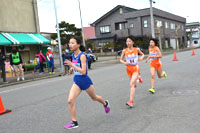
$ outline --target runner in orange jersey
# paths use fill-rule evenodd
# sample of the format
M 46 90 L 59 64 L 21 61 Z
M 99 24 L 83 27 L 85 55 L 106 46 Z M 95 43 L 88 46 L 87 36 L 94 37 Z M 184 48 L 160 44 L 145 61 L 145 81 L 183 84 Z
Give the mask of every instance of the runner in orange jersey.
M 126 105 L 130 107 L 133 107 L 134 103 L 133 102 L 135 94 L 135 88 L 136 88 L 138 83 L 138 79 L 139 79 L 141 83 L 141 77 L 139 77 L 140 73 L 140 69 L 138 65 L 138 61 L 142 61 L 144 57 L 143 51 L 142 53 L 141 50 L 134 45 L 134 40 L 132 36 L 128 36 L 130 37 L 127 37 L 126 42 L 127 48 L 122 51 L 122 56 L 121 54 L 120 62 L 126 65 L 126 68 L 127 74 L 130 78 L 130 98 Z M 138 52 L 141 56 L 142 57 L 138 57 Z M 124 56 L 126 59 L 126 61 L 124 61 Z
M 159 78 L 163 78 L 162 77 L 166 78 L 167 76 L 167 74 L 163 71 L 162 70 L 162 64 L 160 60 L 161 57 L 162 59 L 162 55 L 160 50 L 157 46 L 157 40 L 155 39 L 151 39 L 150 42 L 149 55 L 147 59 L 146 58 L 146 62 L 147 64 L 148 60 L 150 60 L 150 64 L 151 80 L 151 89 L 149 89 L 149 92 L 153 93 L 154 95 L 155 91 L 154 87 L 155 75 L 155 74 L 157 70 L 157 74 Z

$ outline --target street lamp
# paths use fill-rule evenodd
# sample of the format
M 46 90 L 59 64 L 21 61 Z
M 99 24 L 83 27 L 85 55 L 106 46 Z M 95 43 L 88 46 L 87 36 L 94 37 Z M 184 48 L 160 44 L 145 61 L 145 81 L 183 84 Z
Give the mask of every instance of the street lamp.
M 60 64 L 61 72 L 64 72 L 63 62 L 62 57 L 61 45 L 60 36 L 59 27 L 57 15 L 57 11 L 56 4 L 55 0 L 52 1 L 54 1 L 54 5 L 56 20 L 57 29 L 58 43 L 59 50 Z
M 81 11 L 80 0 L 78 0 L 79 6 L 80 17 L 81 23 L 82 32 L 82 36 L 83 46 L 85 46 L 84 31 L 83 30 L 82 18 Z
M 150 9 L 151 23 L 151 30 L 152 38 L 155 38 L 155 34 L 154 23 L 153 13 L 152 2 L 155 3 L 155 1 L 151 0 L 150 1 Z

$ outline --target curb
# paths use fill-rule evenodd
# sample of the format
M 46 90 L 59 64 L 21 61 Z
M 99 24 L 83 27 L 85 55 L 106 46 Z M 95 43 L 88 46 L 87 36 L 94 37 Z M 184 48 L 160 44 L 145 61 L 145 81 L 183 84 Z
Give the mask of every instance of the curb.
M 59 73 L 57 74 L 52 75 L 48 76 L 40 77 L 35 78 L 22 81 L 9 83 L 8 84 L 4 84 L 0 85 L 0 89 L 1 88 L 10 86 L 17 85 L 30 82 L 35 81 L 36 81 L 49 78 L 53 78 L 63 76 L 63 73 Z

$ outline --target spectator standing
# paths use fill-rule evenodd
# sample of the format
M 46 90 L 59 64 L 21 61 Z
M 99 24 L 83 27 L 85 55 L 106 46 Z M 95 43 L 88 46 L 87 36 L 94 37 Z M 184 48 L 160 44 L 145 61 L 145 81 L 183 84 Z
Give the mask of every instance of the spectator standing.
M 67 49 L 65 50 L 63 50 L 62 53 L 63 64 L 64 66 L 65 74 L 68 74 L 69 68 L 69 67 L 65 62 L 66 58 L 67 60 L 71 60 L 70 57 L 69 50 Z
M 4 54 L 3 55 L 1 48 L 0 50 L 0 70 L 2 71 L 1 76 L 3 79 L 3 83 L 8 83 L 6 79 L 5 68 L 5 62 L 6 58 Z
M 22 63 L 23 63 L 21 56 L 21 55 L 15 48 L 13 51 L 12 49 L 12 54 L 10 56 L 10 63 L 14 69 L 17 77 L 17 81 L 18 81 L 20 80 L 20 76 L 21 75 L 21 79 L 24 80 L 25 80 L 24 75 L 24 71 L 22 67 Z M 21 74 L 19 75 L 18 71 L 19 69 L 20 73 Z
M 44 69 L 43 68 L 44 62 L 46 62 L 46 59 L 43 54 L 41 50 L 39 53 L 35 55 L 38 59 L 38 62 L 40 70 L 39 73 L 42 74 L 44 73 Z
M 51 47 L 49 47 L 47 48 L 48 52 L 46 54 L 48 62 L 49 66 L 48 64 L 49 70 L 48 69 L 49 73 L 50 74 L 54 74 L 55 73 L 54 70 L 54 61 L 53 52 L 51 51 Z

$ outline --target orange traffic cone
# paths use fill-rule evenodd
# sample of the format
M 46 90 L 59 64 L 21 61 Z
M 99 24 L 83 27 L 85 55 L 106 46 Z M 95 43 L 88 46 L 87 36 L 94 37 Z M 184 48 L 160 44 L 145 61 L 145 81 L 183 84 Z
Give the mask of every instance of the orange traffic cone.
M 194 56 L 195 55 L 194 48 L 193 48 L 192 52 L 192 56 Z
M 0 98 L 0 115 L 1 115 L 11 112 L 11 110 L 6 110 L 3 105 L 3 103 L 1 99 L 1 96 Z
M 174 53 L 174 57 L 173 61 L 178 61 L 176 55 L 176 50 Z

